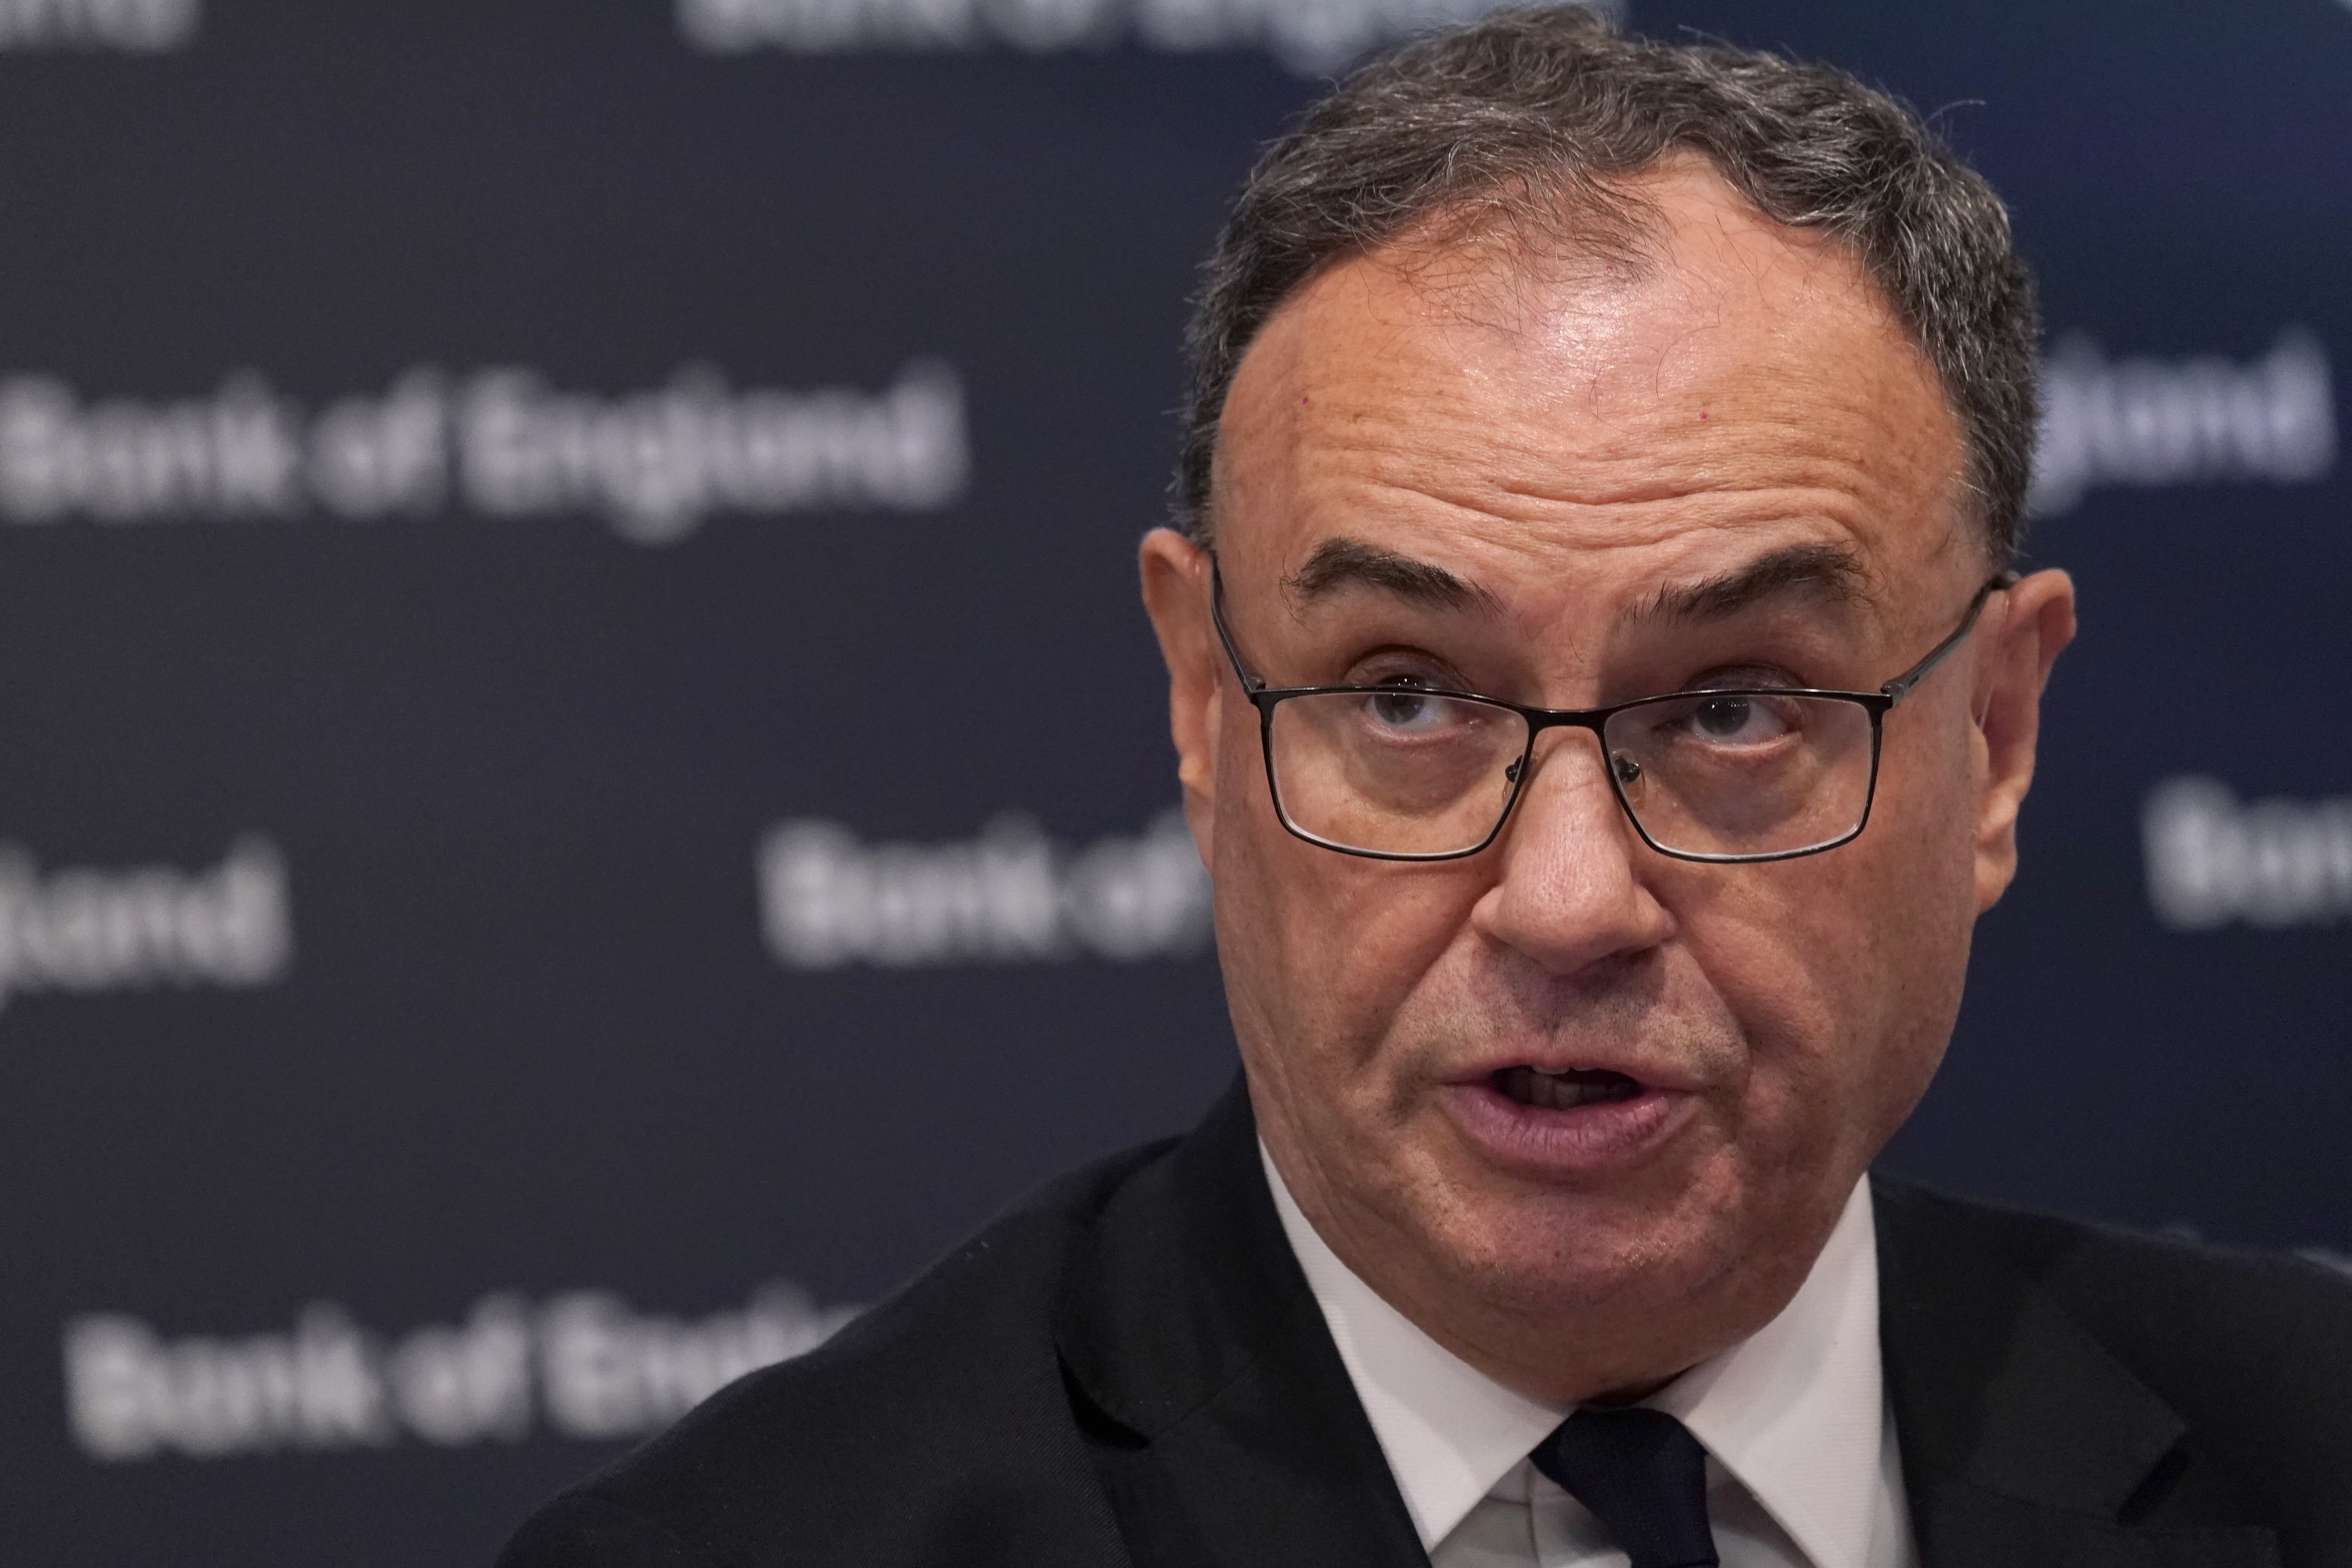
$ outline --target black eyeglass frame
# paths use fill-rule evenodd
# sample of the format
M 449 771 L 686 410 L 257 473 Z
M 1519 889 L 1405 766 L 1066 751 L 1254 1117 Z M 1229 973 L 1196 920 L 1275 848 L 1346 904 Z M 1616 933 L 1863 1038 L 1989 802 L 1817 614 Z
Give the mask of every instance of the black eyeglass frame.
M 1997 573 L 1977 590 L 1957 628 L 1911 668 L 1872 692 L 1801 688 L 1713 688 L 1661 694 L 1590 710 L 1554 710 L 1525 705 L 1479 693 L 1438 688 L 1411 688 L 1416 694 L 1475 702 L 1517 714 L 1528 726 L 1526 747 L 1507 773 L 1512 789 L 1488 834 L 1472 847 L 1432 853 L 1380 851 L 1342 845 L 1310 833 L 1293 821 L 1283 804 L 1273 757 L 1272 732 L 1275 710 L 1286 700 L 1305 696 L 1395 694 L 1396 686 L 1335 685 L 1276 688 L 1245 668 L 1223 615 L 1222 569 L 1212 552 L 1211 618 L 1242 689 L 1260 716 L 1261 749 L 1272 802 L 1283 827 L 1302 840 L 1339 853 L 1373 859 L 1427 863 L 1465 858 L 1483 852 L 1499 837 L 1526 785 L 1537 738 L 1549 729 L 1575 728 L 1591 731 L 1602 751 L 1603 769 L 1618 804 L 1645 846 L 1663 856 L 1685 861 L 1713 864 L 1744 864 L 1791 859 L 1827 851 L 1852 841 L 1866 827 L 1874 802 L 1885 715 L 1967 639 L 1990 595 L 2014 586 L 2021 578 L 2013 569 Z M 1604 725 L 1615 714 L 1647 706 L 1701 698 L 1741 697 L 1834 699 L 1861 706 L 1869 713 L 1872 731 L 1870 773 L 1861 816 L 1850 832 L 1822 843 L 1794 849 L 1741 854 L 1710 854 L 1669 848 L 1654 839 L 1632 805 L 1608 751 Z

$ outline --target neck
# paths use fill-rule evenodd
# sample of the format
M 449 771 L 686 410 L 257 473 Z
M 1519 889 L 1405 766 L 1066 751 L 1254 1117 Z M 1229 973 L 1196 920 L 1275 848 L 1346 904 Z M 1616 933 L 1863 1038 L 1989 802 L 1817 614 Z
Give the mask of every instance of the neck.
M 1447 1352 L 1496 1383 L 1531 1400 L 1558 1406 L 1633 1404 L 1651 1396 L 1690 1369 L 1742 1342 L 1773 1319 L 1801 1288 L 1819 1246 L 1788 1249 L 1796 1263 L 1760 1268 L 1753 1258 L 1701 1288 L 1678 1289 L 1663 1300 L 1654 1291 L 1512 1293 L 1483 1290 L 1462 1272 L 1436 1265 L 1364 1205 L 1339 1209 L 1285 1181 L 1270 1151 L 1265 1159 L 1278 1206 L 1365 1287 Z

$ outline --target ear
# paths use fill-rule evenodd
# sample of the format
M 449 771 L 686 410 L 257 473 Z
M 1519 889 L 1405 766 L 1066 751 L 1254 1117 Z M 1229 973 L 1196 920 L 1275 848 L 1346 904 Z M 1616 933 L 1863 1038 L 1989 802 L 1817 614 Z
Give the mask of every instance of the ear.
M 1169 671 L 1171 721 L 1186 816 L 1204 863 L 1213 865 L 1212 842 L 1223 680 L 1223 658 L 1209 621 L 1210 560 L 1206 552 L 1172 529 L 1159 528 L 1147 534 L 1140 547 L 1141 593 Z
M 2074 586 L 2065 573 L 2049 569 L 2024 578 L 2006 593 L 1989 656 L 1980 661 L 1974 705 L 1987 770 L 1976 832 L 1976 901 L 1979 913 L 1990 909 L 2006 890 L 2017 869 L 2016 817 L 2032 782 L 2038 740 L 2040 700 L 2054 662 L 2075 634 Z

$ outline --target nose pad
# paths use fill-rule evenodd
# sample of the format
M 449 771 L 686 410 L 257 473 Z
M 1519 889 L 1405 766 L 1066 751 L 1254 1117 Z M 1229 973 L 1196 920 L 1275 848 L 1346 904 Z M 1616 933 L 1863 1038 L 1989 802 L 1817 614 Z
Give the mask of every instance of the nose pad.
M 1544 749 L 1517 760 L 1505 770 L 1518 797 L 1515 829 L 1500 845 L 1495 879 L 1477 903 L 1473 919 L 1482 935 L 1528 958 L 1549 973 L 1570 974 L 1602 959 L 1654 946 L 1671 929 L 1671 920 L 1644 883 L 1639 840 L 1618 794 L 1629 758 L 1563 733 Z M 1540 789 L 1535 774 L 1566 761 L 1569 770 Z M 1564 759 L 1553 753 L 1561 749 L 1584 749 L 1584 754 Z
M 1631 784 L 1641 775 L 1641 764 L 1621 752 L 1609 752 L 1605 762 L 1621 784 Z M 1531 756 L 1524 754 L 1505 767 L 1506 781 L 1515 787 L 1523 783 L 1531 765 Z
M 1608 748 L 1603 736 L 1587 730 L 1605 773 L 1605 781 L 1615 787 L 1605 791 L 1615 805 L 1629 807 L 1641 793 L 1647 775 L 1643 763 L 1625 752 Z M 1549 765 L 1553 759 L 1538 754 L 1545 737 L 1538 736 L 1538 746 L 1506 766 L 1504 772 L 1508 786 L 1517 795 L 1532 785 L 1532 775 L 1539 765 Z M 1555 747 L 1580 747 L 1583 743 L 1569 734 L 1561 734 L 1553 743 Z

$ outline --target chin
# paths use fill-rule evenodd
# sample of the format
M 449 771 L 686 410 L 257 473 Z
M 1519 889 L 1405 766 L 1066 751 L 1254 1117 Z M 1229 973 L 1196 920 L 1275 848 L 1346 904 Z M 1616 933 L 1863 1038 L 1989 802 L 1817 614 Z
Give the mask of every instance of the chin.
M 1731 1275 L 1747 1248 L 1738 1194 L 1713 1192 L 1695 1183 L 1660 1196 L 1580 1193 L 1513 1194 L 1450 1215 L 1433 1233 L 1434 1249 L 1491 1305 L 1518 1313 L 1590 1312 L 1614 1307 L 1643 1311 L 1660 1305 L 1685 1308 Z

